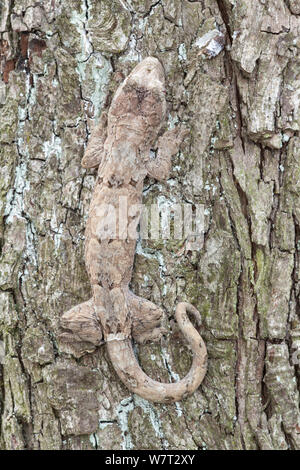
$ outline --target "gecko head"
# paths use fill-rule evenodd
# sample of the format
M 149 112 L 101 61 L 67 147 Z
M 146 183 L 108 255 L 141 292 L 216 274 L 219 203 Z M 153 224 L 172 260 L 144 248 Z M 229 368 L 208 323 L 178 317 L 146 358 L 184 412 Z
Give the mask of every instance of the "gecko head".
M 165 117 L 166 111 L 165 83 L 164 70 L 159 60 L 153 57 L 148 57 L 138 64 L 132 71 L 120 86 L 113 98 L 109 112 L 109 124 L 113 122 L 118 122 L 116 139 L 119 141 L 126 140 L 127 144 L 130 140 L 136 147 L 143 144 L 147 145 L 155 139 Z
M 144 88 L 154 90 L 158 92 L 164 92 L 165 86 L 165 80 L 164 71 L 162 66 L 158 59 L 151 57 L 147 57 L 135 67 L 131 73 L 128 77 L 127 82 L 139 88 Z

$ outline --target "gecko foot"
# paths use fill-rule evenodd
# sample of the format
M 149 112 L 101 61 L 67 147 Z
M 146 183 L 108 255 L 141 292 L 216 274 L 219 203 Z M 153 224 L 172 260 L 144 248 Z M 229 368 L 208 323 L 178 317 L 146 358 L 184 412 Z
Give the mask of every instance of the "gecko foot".
M 99 322 L 96 317 L 93 299 L 91 299 L 72 308 L 62 315 L 60 322 L 62 330 L 58 337 L 59 341 L 60 350 L 64 352 L 70 353 L 76 357 L 80 357 L 87 353 L 93 352 L 97 346 L 103 344 L 102 338 L 103 338 L 102 330 Z
M 159 341 L 163 335 L 167 334 L 167 330 L 160 325 L 163 317 L 163 310 L 158 307 L 152 302 L 130 293 L 127 300 L 132 319 L 132 337 L 139 343 L 144 343 L 150 341 Z

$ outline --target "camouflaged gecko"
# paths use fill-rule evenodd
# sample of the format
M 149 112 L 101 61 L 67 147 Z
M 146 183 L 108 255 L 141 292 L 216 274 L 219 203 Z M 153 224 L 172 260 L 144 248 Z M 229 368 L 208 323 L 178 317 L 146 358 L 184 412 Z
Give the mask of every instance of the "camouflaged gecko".
M 86 227 L 85 258 L 93 295 L 91 299 L 71 309 L 62 316 L 61 325 L 67 331 L 61 336 L 70 343 L 72 336 L 86 345 L 96 346 L 102 343 L 103 337 L 111 361 L 120 379 L 133 392 L 148 400 L 166 403 L 180 400 L 196 390 L 205 376 L 207 356 L 205 344 L 186 314 L 191 313 L 200 322 L 200 313 L 189 303 L 178 303 L 176 310 L 176 319 L 180 328 L 189 344 L 193 353 L 193 361 L 190 371 L 181 381 L 174 383 L 163 383 L 153 380 L 144 373 L 137 361 L 132 346 L 132 337 L 139 342 L 159 339 L 165 330 L 159 326 L 164 312 L 150 301 L 138 297 L 128 290 L 131 279 L 136 245 L 136 239 L 120 236 L 121 220 L 117 221 L 117 236 L 109 237 L 106 224 L 109 219 L 107 211 L 112 207 L 118 215 L 120 201 L 126 198 L 128 207 L 135 207 L 142 202 L 143 181 L 147 175 L 160 180 L 165 180 L 168 176 L 171 164 L 171 157 L 176 154 L 186 133 L 176 128 L 158 137 L 164 123 L 166 114 L 165 85 L 163 68 L 157 58 L 149 57 L 136 66 L 116 92 L 108 113 L 103 115 L 100 123 L 93 133 L 82 161 L 83 167 L 88 168 L 98 167 L 98 173 Z M 140 213 L 136 211 L 130 218 L 131 227 L 137 228 L 140 218 Z M 151 148 L 157 148 L 156 158 L 149 157 Z

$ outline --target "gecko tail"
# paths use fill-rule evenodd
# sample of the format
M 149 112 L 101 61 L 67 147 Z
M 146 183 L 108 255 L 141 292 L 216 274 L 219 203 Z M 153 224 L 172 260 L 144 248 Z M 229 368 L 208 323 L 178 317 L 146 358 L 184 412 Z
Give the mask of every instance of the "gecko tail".
M 202 338 L 192 324 L 188 317 L 188 313 L 193 314 L 198 321 L 200 318 L 200 314 L 191 304 L 182 302 L 177 305 L 175 316 L 178 324 L 186 339 L 191 347 L 193 354 L 193 360 L 191 368 L 186 376 L 178 382 L 174 383 L 162 383 L 154 380 L 147 376 L 140 366 L 135 356 L 130 338 L 123 340 L 112 340 L 107 342 L 107 349 L 112 363 L 118 375 L 124 384 L 134 393 L 150 401 L 161 403 L 166 403 L 177 402 L 191 394 L 199 387 L 206 373 L 207 367 L 207 352 L 205 344 Z

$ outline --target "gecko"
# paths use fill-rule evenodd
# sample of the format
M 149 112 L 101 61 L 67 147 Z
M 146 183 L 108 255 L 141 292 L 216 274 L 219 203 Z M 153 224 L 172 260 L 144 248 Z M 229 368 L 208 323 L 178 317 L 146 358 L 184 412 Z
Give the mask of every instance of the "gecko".
M 186 376 L 177 382 L 163 383 L 152 379 L 142 370 L 134 353 L 132 339 L 140 343 L 160 339 L 166 330 L 160 326 L 164 311 L 150 301 L 135 295 L 129 288 L 132 275 L 136 245 L 136 237 L 130 237 L 122 225 L 121 216 L 114 220 L 114 214 L 120 214 L 120 201 L 126 201 L 128 207 L 140 207 L 142 202 L 143 184 L 146 175 L 161 182 L 167 179 L 171 169 L 171 159 L 178 151 L 187 134 L 186 130 L 176 127 L 163 133 L 166 116 L 166 101 L 165 78 L 163 66 L 157 58 L 147 57 L 138 64 L 117 89 L 107 113 L 103 111 L 99 123 L 92 133 L 82 161 L 83 168 L 98 168 L 96 180 L 85 231 L 85 262 L 92 289 L 92 298 L 72 308 L 61 316 L 61 324 L 64 329 L 81 340 L 97 346 L 105 343 L 110 360 L 118 376 L 130 391 L 150 401 L 162 403 L 176 402 L 193 393 L 202 382 L 207 370 L 207 351 L 204 341 L 189 319 L 188 314 L 192 315 L 200 324 L 201 316 L 197 309 L 186 301 L 178 303 L 175 313 L 176 320 L 193 353 L 192 365 Z M 128 217 L 132 228 L 136 231 L 142 214 L 136 209 Z M 150 153 L 155 148 L 155 156 Z M 116 223 L 114 232 L 112 221 Z

